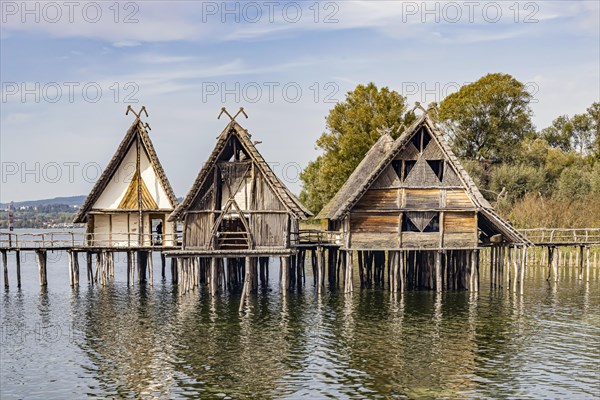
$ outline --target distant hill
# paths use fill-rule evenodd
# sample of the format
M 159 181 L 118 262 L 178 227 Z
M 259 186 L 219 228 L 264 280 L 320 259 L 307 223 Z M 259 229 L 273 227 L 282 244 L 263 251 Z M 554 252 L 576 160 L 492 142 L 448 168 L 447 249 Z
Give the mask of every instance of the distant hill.
M 14 205 L 16 208 L 21 207 L 29 207 L 36 206 L 51 205 L 62 204 L 72 206 L 81 206 L 84 202 L 87 196 L 83 195 L 78 196 L 62 197 L 58 197 L 50 199 L 31 200 L 29 201 L 14 202 Z M 9 203 L 0 203 L 0 208 L 4 209 L 8 207 Z

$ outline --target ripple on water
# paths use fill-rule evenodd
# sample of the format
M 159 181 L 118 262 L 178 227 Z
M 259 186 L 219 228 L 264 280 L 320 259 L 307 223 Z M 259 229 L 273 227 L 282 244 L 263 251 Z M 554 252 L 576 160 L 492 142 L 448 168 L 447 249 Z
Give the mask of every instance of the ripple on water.
M 41 294 L 37 285 L 24 286 L 23 290 L 4 292 L 0 298 L 0 321 L 2 326 L 0 391 L 3 398 L 77 398 L 85 396 L 103 398 L 270 398 L 586 398 L 600 397 L 600 305 L 598 281 L 586 284 L 566 279 L 556 288 L 549 285 L 541 278 L 530 283 L 523 298 L 504 290 L 490 291 L 487 284 L 480 294 L 409 292 L 394 297 L 384 290 L 357 290 L 352 296 L 337 292 L 315 293 L 309 278 L 303 292 L 292 291 L 283 297 L 273 282 L 271 290 L 259 290 L 244 313 L 238 313 L 240 294 L 228 293 L 211 298 L 203 289 L 180 298 L 169 283 L 157 280 L 152 288 L 129 288 L 121 280 L 105 288 L 83 286 L 75 292 L 57 283 Z M 35 281 L 35 264 L 24 265 L 24 282 Z

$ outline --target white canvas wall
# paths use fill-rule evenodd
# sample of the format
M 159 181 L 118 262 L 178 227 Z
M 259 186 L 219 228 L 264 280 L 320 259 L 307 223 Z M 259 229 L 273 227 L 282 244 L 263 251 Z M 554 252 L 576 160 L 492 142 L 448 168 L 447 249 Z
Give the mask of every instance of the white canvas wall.
M 101 210 L 108 210 L 117 209 L 122 200 L 135 173 L 136 165 L 136 145 L 135 140 L 105 189 L 91 209 Z M 141 176 L 146 186 L 159 208 L 166 209 L 172 208 L 166 192 L 160 183 L 156 173 L 149 160 L 148 156 L 145 151 L 142 151 L 140 159 Z

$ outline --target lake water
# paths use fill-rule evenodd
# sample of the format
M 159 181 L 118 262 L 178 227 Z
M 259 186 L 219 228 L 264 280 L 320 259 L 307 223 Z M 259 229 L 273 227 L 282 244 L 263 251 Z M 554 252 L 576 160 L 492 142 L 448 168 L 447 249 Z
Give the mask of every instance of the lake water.
M 13 253 L 9 261 L 11 288 L 0 293 L 0 398 L 5 399 L 138 398 L 443 398 L 583 399 L 600 398 L 600 305 L 598 271 L 594 270 L 590 283 L 578 281 L 573 273 L 564 275 L 558 285 L 546 283 L 541 268 L 529 267 L 523 297 L 504 290 L 491 290 L 484 266 L 480 293 L 461 292 L 435 293 L 420 291 L 394 296 L 382 289 L 357 290 L 351 295 L 327 289 L 319 296 L 313 288 L 309 267 L 305 289 L 282 296 L 277 285 L 278 264 L 272 264 L 270 287 L 253 295 L 247 313 L 238 313 L 240 294 L 224 293 L 212 299 L 204 288 L 179 298 L 169 276 L 163 281 L 155 258 L 154 287 L 127 288 L 124 260 L 117 262 L 115 282 L 106 287 L 88 287 L 82 258 L 81 288 L 73 290 L 69 287 L 66 254 L 48 254 L 48 289 L 41 291 L 38 285 L 37 270 L 33 254 L 27 253 L 22 266 L 23 288 L 16 289 Z

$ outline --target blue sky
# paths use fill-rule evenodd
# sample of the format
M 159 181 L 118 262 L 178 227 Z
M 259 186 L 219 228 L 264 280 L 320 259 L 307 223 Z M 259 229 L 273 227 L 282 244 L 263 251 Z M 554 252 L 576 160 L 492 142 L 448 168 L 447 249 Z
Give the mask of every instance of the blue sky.
M 473 81 L 490 72 L 507 72 L 528 85 L 534 96 L 534 123 L 541 129 L 559 115 L 580 113 L 600 96 L 600 7 L 598 1 L 470 2 L 333 1 L 329 2 L 185 2 L 169 1 L 105 2 L 16 2 L 3 0 L 0 47 L 2 94 L 0 122 L 2 175 L 0 202 L 84 194 L 89 191 L 100 169 L 106 165 L 133 119 L 124 115 L 127 105 L 148 107 L 153 143 L 178 197 L 185 195 L 226 121 L 215 118 L 223 105 L 233 112 L 243 105 L 250 118 L 241 122 L 261 143 L 258 148 L 296 194 L 301 190 L 297 172 L 318 155 L 313 143 L 325 129 L 324 119 L 332 105 L 358 84 L 372 82 L 407 95 L 409 103 L 439 101 L 462 84 Z

